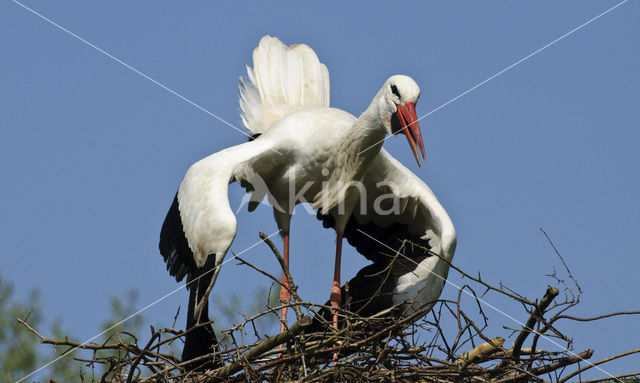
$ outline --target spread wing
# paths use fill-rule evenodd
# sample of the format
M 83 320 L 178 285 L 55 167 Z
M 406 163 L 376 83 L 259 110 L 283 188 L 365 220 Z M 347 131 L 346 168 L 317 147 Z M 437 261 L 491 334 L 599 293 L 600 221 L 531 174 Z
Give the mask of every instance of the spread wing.
M 374 294 L 382 296 L 392 296 L 392 299 L 384 299 L 385 305 L 402 303 L 405 299 L 415 299 L 425 304 L 438 298 L 448 271 L 448 264 L 433 256 L 427 249 L 449 260 L 453 257 L 456 244 L 456 234 L 450 218 L 429 187 L 418 177 L 382 148 L 363 178 L 364 190 L 345 228 L 344 237 L 361 254 L 374 263 L 376 269 L 387 268 L 390 278 L 380 290 L 378 277 L 364 269 L 356 277 L 360 291 L 351 292 L 353 296 L 370 297 Z M 334 216 L 317 214 L 325 227 L 335 227 Z M 400 250 L 405 239 L 420 246 L 406 246 L 402 249 L 400 261 L 395 254 Z M 387 307 L 375 307 L 375 309 L 382 309 Z
M 445 257 L 451 257 L 455 249 L 455 231 L 450 218 L 429 187 L 418 177 L 382 148 L 379 154 L 365 174 L 363 181 L 366 192 L 361 196 L 346 226 L 344 236 L 357 251 L 374 262 L 381 261 L 380 253 L 393 253 L 399 249 L 403 240 L 407 239 Z M 318 214 L 325 227 L 334 227 L 335 221 L 332 216 Z M 418 256 L 424 251 L 417 248 L 408 248 L 404 254 L 409 257 Z

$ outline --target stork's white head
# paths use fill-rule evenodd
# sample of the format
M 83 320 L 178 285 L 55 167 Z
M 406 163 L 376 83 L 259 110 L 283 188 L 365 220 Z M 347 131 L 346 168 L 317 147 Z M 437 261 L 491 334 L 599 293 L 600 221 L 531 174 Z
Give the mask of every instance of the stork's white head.
M 393 75 L 385 83 L 379 94 L 378 101 L 378 108 L 382 122 L 389 134 L 394 135 L 400 133 L 406 136 L 410 146 L 419 166 L 420 166 L 420 158 L 418 152 L 418 146 L 422 154 L 423 159 L 426 159 L 424 146 L 415 110 L 415 105 L 420 95 L 420 89 L 415 81 L 410 77 L 402 75 Z

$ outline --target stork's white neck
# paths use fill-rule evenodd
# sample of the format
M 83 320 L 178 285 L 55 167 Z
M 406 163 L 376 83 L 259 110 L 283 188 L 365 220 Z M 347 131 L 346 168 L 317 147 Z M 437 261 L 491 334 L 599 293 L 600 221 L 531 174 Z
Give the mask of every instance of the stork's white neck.
M 331 178 L 326 185 L 326 189 L 320 197 L 316 198 L 319 202 L 314 203 L 313 208 L 322 207 L 326 212 L 344 202 L 342 208 L 336 217 L 336 230 L 343 231 L 353 208 L 359 196 L 357 188 L 352 188 L 352 182 L 361 180 L 367 170 L 379 153 L 387 130 L 381 119 L 379 104 L 381 92 L 379 92 L 369 106 L 355 122 L 345 131 L 338 145 L 334 149 L 330 159 L 334 170 L 331 174 Z
M 365 170 L 381 149 L 387 130 L 382 120 L 380 109 L 380 98 L 383 97 L 380 90 L 372 101 L 367 109 L 358 118 L 349 132 L 349 136 L 347 140 L 350 141 L 350 151 L 355 151 L 353 159 L 357 165 Z

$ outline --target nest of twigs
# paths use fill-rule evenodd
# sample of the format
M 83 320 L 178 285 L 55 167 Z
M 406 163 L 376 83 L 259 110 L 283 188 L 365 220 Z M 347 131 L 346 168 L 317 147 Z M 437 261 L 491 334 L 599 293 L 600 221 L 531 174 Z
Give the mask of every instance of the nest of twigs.
M 310 382 L 340 381 L 349 382 L 432 382 L 504 382 L 553 381 L 561 383 L 570 381 L 593 382 L 640 375 L 638 372 L 612 377 L 600 373 L 603 378 L 587 381 L 582 378 L 583 372 L 617 358 L 640 352 L 640 349 L 630 350 L 596 362 L 588 362 L 594 350 L 573 350 L 573 340 L 556 328 L 556 322 L 563 320 L 591 321 L 618 315 L 632 315 L 640 312 L 619 312 L 591 318 L 577 318 L 566 314 L 579 303 L 582 290 L 558 253 L 568 277 L 568 284 L 554 272 L 551 276 L 556 287 L 549 286 L 541 299 L 531 300 L 501 285 L 495 287 L 478 277 L 470 276 L 452 264 L 452 268 L 470 281 L 460 288 L 456 300 L 442 300 L 418 309 L 409 305 L 399 306 L 365 319 L 346 310 L 340 310 L 342 328 L 336 331 L 324 318 L 328 307 L 302 300 L 297 294 L 293 279 L 288 275 L 294 302 L 289 305 L 298 319 L 283 334 L 268 336 L 259 333 L 254 324 L 260 317 L 277 315 L 282 306 L 270 307 L 225 331 L 217 350 L 196 360 L 202 362 L 219 361 L 220 367 L 202 371 L 185 370 L 194 363 L 181 362 L 170 350 L 180 350 L 184 332 L 172 328 L 156 330 L 152 326 L 149 340 L 143 344 L 138 343 L 139 335 L 128 334 L 111 343 L 97 344 L 80 344 L 65 340 L 47 339 L 20 319 L 44 343 L 68 347 L 69 353 L 77 348 L 93 350 L 93 358 L 77 359 L 90 367 L 103 365 L 101 381 L 118 382 L 233 382 L 256 381 L 285 382 L 301 381 Z M 493 331 L 483 308 L 483 297 L 490 292 L 520 303 L 524 309 L 518 327 L 509 322 L 508 334 L 514 339 L 508 346 L 503 338 L 486 332 Z M 554 351 L 545 351 L 539 347 L 540 338 L 553 338 Z M 110 357 L 97 357 L 96 351 L 113 350 Z M 273 244 L 263 236 L 283 266 L 281 258 Z M 279 279 L 260 270 L 277 284 Z M 238 258 L 241 263 L 256 268 L 244 260 Z

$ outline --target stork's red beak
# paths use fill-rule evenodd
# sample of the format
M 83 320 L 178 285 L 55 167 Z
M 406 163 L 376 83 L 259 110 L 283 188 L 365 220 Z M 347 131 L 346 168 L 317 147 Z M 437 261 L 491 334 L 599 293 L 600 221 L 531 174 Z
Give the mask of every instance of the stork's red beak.
M 422 158 L 426 161 L 426 156 L 423 142 L 415 110 L 415 103 L 411 102 L 407 102 L 406 105 L 398 104 L 396 115 L 402 127 L 402 131 L 406 136 L 410 146 L 419 166 L 421 166 L 420 157 L 418 151 L 418 144 L 422 154 Z

